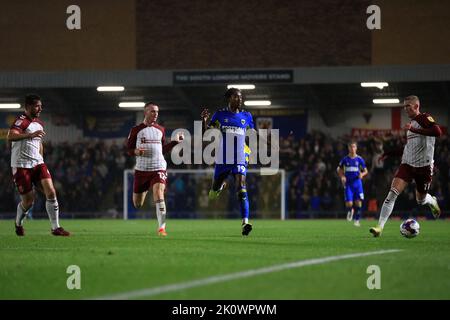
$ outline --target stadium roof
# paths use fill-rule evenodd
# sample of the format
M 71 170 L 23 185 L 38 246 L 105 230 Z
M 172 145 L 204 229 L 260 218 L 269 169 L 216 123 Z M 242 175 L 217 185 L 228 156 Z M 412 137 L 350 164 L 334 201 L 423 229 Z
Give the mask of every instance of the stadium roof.
M 249 70 L 219 70 L 193 71 L 187 70 L 165 71 L 157 70 L 94 72 L 8 72 L 0 73 L 0 103 L 9 102 L 23 102 L 23 97 L 30 92 L 40 94 L 47 109 L 72 112 L 109 111 L 118 110 L 118 103 L 128 101 L 152 101 L 160 105 L 161 109 L 170 111 L 185 110 L 197 115 L 203 107 L 215 108 L 223 104 L 222 97 L 228 83 L 252 83 L 256 85 L 256 89 L 243 91 L 245 99 L 272 100 L 271 108 L 316 108 L 320 110 L 350 108 L 383 107 L 372 103 L 373 98 L 401 98 L 413 94 L 419 96 L 424 105 L 447 109 L 450 104 L 450 65 L 434 66 L 333 67 Z M 122 92 L 97 92 L 96 88 L 101 85 L 122 85 L 126 89 Z M 361 87 L 360 83 L 368 81 L 386 81 L 390 85 L 382 89 Z M 234 81 L 226 79 L 239 79 Z

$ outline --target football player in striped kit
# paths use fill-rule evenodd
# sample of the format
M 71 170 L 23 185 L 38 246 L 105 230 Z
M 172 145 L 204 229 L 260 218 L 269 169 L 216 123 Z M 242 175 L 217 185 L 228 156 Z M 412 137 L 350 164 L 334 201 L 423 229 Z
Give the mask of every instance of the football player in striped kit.
M 416 184 L 416 199 L 418 204 L 429 206 L 434 217 L 437 219 L 441 212 L 436 199 L 428 193 L 432 181 L 434 149 L 435 139 L 443 133 L 431 115 L 420 112 L 420 102 L 418 97 L 413 95 L 405 98 L 404 103 L 404 109 L 411 121 L 405 125 L 404 129 L 407 130 L 407 142 L 403 150 L 401 164 L 396 173 L 391 185 L 391 188 L 383 204 L 380 215 L 378 225 L 370 229 L 370 233 L 375 237 L 380 236 L 385 225 L 394 207 L 398 195 L 414 180 Z
M 128 154 L 136 157 L 136 163 L 134 176 L 133 195 L 133 203 L 136 208 L 142 208 L 148 191 L 152 190 L 154 200 L 156 207 L 156 213 L 158 221 L 158 236 L 167 236 L 166 227 L 166 208 L 164 198 L 164 193 L 167 180 L 167 175 L 166 170 L 167 164 L 163 154 L 171 151 L 173 147 L 181 141 L 184 137 L 182 133 L 178 133 L 175 141 L 165 144 L 165 128 L 156 123 L 158 118 L 159 108 L 155 103 L 149 102 L 144 106 L 144 121 L 131 129 L 127 142 Z
M 25 231 L 23 225 L 24 220 L 27 216 L 34 202 L 34 196 L 33 185 L 45 194 L 46 200 L 45 206 L 51 223 L 51 233 L 56 236 L 68 236 L 71 234 L 59 225 L 59 205 L 57 200 L 56 193 L 50 173 L 43 159 L 43 150 L 42 139 L 45 134 L 42 121 L 39 118 L 43 108 L 41 98 L 36 95 L 27 95 L 25 99 L 25 112 L 15 120 L 7 134 L 7 140 L 12 142 L 11 149 L 11 164 L 14 182 L 21 197 L 21 201 L 17 207 L 17 212 L 15 224 L 15 231 L 18 236 L 25 236 Z

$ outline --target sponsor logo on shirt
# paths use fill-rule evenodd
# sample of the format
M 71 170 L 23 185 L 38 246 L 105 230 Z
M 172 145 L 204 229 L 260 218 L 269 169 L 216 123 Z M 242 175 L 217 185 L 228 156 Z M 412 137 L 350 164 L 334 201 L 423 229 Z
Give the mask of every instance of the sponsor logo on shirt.
M 222 126 L 221 128 L 224 133 L 228 133 L 240 135 L 245 135 L 245 131 L 244 128 L 237 127 L 233 126 Z

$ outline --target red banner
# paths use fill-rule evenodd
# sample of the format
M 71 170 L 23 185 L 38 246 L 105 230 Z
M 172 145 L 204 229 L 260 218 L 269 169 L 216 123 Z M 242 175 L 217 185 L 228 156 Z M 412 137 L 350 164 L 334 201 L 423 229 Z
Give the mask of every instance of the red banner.
M 356 128 L 352 128 L 351 135 L 353 137 L 371 137 L 369 136 L 381 137 L 390 135 L 391 136 L 405 136 L 406 133 L 404 129 L 393 130 L 391 129 L 374 129 Z M 447 127 L 441 126 L 440 125 L 441 131 L 442 129 L 443 134 L 447 134 Z
M 405 130 L 401 129 L 396 130 L 388 129 L 374 129 L 356 128 L 352 128 L 351 135 L 353 137 L 371 137 L 369 136 L 381 137 L 389 135 L 398 136 L 404 136 L 405 134 Z

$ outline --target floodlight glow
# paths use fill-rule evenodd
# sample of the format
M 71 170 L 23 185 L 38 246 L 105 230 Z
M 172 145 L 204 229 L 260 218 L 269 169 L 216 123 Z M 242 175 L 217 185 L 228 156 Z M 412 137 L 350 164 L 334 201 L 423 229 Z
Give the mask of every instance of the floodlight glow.
M 124 87 L 122 86 L 99 86 L 98 88 L 97 86 L 97 91 L 102 92 L 115 92 L 124 91 Z
M 21 107 L 22 106 L 18 103 L 0 103 L 0 109 L 17 109 Z
M 373 103 L 376 104 L 397 104 L 401 101 L 399 99 L 395 98 L 390 98 L 386 99 L 373 99 Z
M 271 105 L 271 101 L 267 100 L 248 100 L 250 101 L 245 101 L 244 104 L 246 106 L 269 106 Z
M 380 89 L 384 89 L 383 88 L 388 86 L 390 85 L 386 82 L 362 82 L 361 85 L 361 87 L 376 87 Z
M 143 107 L 145 106 L 145 102 L 120 102 L 119 105 L 120 108 L 136 108 Z
M 255 85 L 251 84 L 229 84 L 228 86 L 227 84 L 227 89 L 234 88 L 242 90 L 251 90 L 255 89 Z

